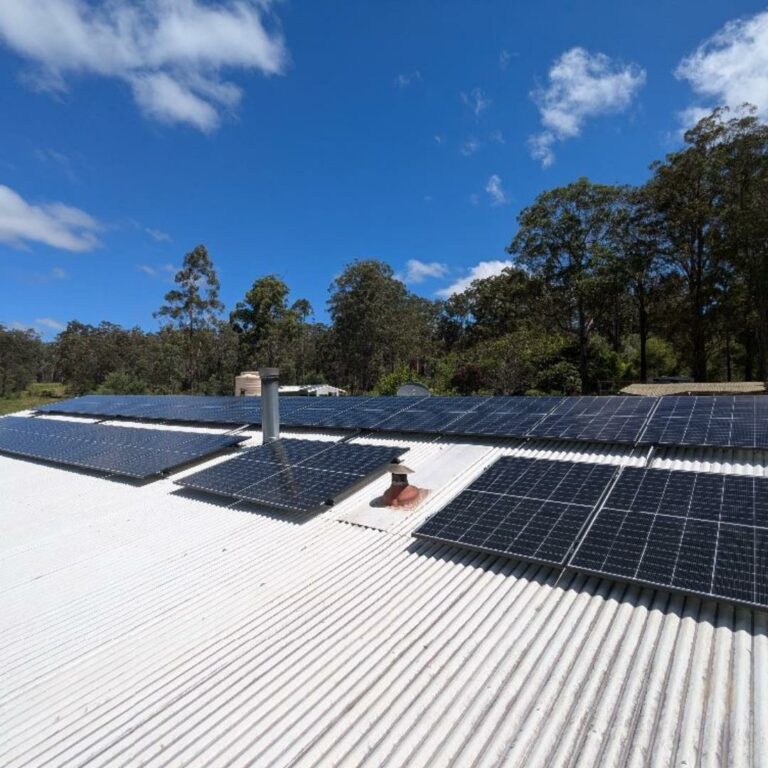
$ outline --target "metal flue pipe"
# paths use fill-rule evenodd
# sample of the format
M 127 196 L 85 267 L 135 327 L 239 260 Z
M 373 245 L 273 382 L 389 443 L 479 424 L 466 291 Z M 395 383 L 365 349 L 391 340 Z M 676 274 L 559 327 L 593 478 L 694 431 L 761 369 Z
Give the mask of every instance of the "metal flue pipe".
M 280 436 L 279 386 L 279 368 L 261 368 L 259 372 L 261 379 L 261 405 L 263 442 L 266 443 L 278 440 Z

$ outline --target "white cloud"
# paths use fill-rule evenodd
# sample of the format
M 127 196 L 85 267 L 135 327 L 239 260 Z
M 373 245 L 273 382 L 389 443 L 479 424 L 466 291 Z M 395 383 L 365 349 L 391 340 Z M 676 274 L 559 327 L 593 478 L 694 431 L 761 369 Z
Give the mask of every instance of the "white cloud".
M 503 188 L 501 178 L 496 174 L 494 174 L 489 177 L 485 187 L 485 191 L 489 196 L 491 205 L 495 207 L 501 206 L 508 203 L 508 198 Z
M 472 112 L 476 118 L 479 118 L 484 111 L 491 105 L 491 101 L 480 88 L 475 87 L 468 93 L 462 91 L 460 95 L 463 102 Z
M 55 267 L 51 269 L 50 274 L 51 279 L 58 280 L 66 279 L 70 276 L 65 270 L 59 267 Z
M 195 0 L 111 0 L 97 4 L 79 0 L 5 0 L 0 3 L 0 40 L 37 66 L 37 70 L 26 79 L 38 88 L 51 91 L 65 91 L 69 76 L 88 74 L 117 78 L 129 84 L 139 107 L 148 116 L 167 123 L 185 122 L 207 133 L 219 126 L 221 110 L 235 108 L 241 97 L 241 89 L 220 77 L 224 69 L 258 70 L 266 75 L 279 74 L 285 70 L 287 54 L 281 34 L 264 24 L 272 0 L 225 0 L 214 5 Z
M 71 183 L 77 183 L 79 180 L 72 161 L 68 156 L 63 153 L 50 149 L 37 149 L 34 154 L 41 163 L 58 167 L 61 171 Z
M 52 331 L 58 332 L 66 329 L 66 324 L 52 318 L 37 318 L 33 323 L 18 321 L 13 321 L 7 326 L 14 330 L 29 331 L 33 331 L 41 335 L 45 336 Z
M 646 74 L 644 70 L 633 64 L 626 65 L 611 59 L 602 53 L 593 54 L 582 48 L 576 47 L 565 52 L 554 62 L 548 73 L 548 86 L 534 91 L 531 95 L 539 109 L 543 131 L 530 137 L 529 146 L 532 156 L 541 161 L 545 168 L 554 162 L 553 146 L 556 142 L 579 136 L 585 123 L 589 119 L 603 114 L 621 112 L 627 108 L 635 95 L 645 82 Z
M 424 262 L 414 259 L 410 259 L 406 265 L 406 272 L 404 277 L 404 281 L 411 284 L 416 284 L 424 282 L 424 280 L 445 277 L 450 270 L 446 264 L 438 262 Z
M 168 279 L 168 277 L 178 271 L 178 269 L 175 265 L 168 263 L 156 265 L 157 266 L 145 265 L 138 265 L 137 268 L 149 276 L 155 278 L 164 279 Z
M 171 242 L 171 238 L 169 234 L 163 231 L 157 229 L 149 228 L 145 228 L 145 232 L 154 240 L 157 242 Z
M 43 317 L 35 320 L 35 326 L 57 331 L 64 330 L 67 325 L 57 320 L 51 318 Z
M 502 49 L 499 55 L 498 61 L 499 67 L 504 72 L 508 67 L 510 61 L 513 56 L 511 52 L 506 49 Z
M 698 47 L 695 52 L 681 61 L 675 73 L 678 78 L 687 81 L 696 94 L 715 106 L 726 106 L 736 108 L 747 102 L 757 107 L 758 113 L 763 119 L 768 119 L 768 11 L 763 11 L 753 16 L 728 22 L 724 27 Z M 681 118 L 688 126 L 711 112 L 711 108 L 693 106 L 682 112 Z
M 35 205 L 27 202 L 13 190 L 6 186 L 0 184 L 0 241 L 22 249 L 29 243 L 35 242 L 70 251 L 86 251 L 91 250 L 100 244 L 95 234 L 101 229 L 101 225 L 92 217 L 83 211 L 58 202 Z
M 475 137 L 470 137 L 462 143 L 459 149 L 460 153 L 465 156 L 470 156 L 476 153 L 480 148 L 481 144 Z
M 480 262 L 469 270 L 467 274 L 455 281 L 450 285 L 437 291 L 437 295 L 444 298 L 447 298 L 454 294 L 461 293 L 470 287 L 471 283 L 477 280 L 485 279 L 500 274 L 503 270 L 513 266 L 513 262 L 509 260 L 493 260 Z
M 420 71 L 416 70 L 411 72 L 398 74 L 394 82 L 397 87 L 402 88 L 406 88 L 413 84 L 413 83 L 422 81 L 422 76 Z

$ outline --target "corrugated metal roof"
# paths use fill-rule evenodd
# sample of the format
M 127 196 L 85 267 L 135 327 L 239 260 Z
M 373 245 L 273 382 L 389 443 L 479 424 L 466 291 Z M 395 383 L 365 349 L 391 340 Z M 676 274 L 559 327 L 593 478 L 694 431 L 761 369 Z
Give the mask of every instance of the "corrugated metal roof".
M 667 383 L 637 383 L 629 385 L 620 390 L 622 394 L 644 396 L 686 395 L 691 394 L 761 394 L 766 391 L 765 382 L 689 382 Z
M 619 447 L 538 442 L 459 443 L 386 435 L 368 441 L 405 443 L 416 483 L 433 489 L 423 506 L 387 532 L 340 520 L 353 511 L 364 512 L 389 483 L 385 476 L 321 515 L 303 519 L 184 492 L 167 479 L 141 486 L 0 456 L 0 592 L 1 765 L 502 766 L 768 765 L 768 614 L 413 540 L 410 532 L 501 453 L 638 464 L 646 454 Z M 654 454 L 650 461 L 677 468 L 765 473 L 765 455 L 688 449 Z

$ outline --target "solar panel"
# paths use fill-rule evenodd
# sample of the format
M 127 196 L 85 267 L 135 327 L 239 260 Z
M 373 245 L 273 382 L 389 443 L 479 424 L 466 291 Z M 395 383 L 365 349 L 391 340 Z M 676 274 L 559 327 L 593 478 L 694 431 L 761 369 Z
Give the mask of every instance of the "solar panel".
M 364 429 L 371 430 L 378 429 L 379 425 L 405 409 L 413 406 L 429 398 L 419 397 L 361 397 L 356 399 L 351 408 L 346 408 L 319 421 L 318 426 L 325 428 L 356 429 L 360 430 Z
M 686 396 L 661 398 L 659 403 L 640 439 L 640 444 L 652 444 L 682 446 L 686 445 L 755 448 L 768 448 L 768 396 Z
M 636 468 L 625 468 L 570 561 L 569 567 L 634 582 L 764 607 L 768 606 L 768 478 Z
M 486 399 L 479 404 L 477 408 L 450 423 L 445 429 L 447 434 L 460 435 L 523 437 L 564 398 L 546 396 L 534 397 L 512 396 L 499 396 Z
M 579 535 L 616 471 L 616 467 L 596 464 L 540 460 L 515 457 L 502 457 L 451 502 L 425 522 L 414 534 L 418 538 L 459 545 L 470 549 L 556 565 L 562 565 L 577 541 Z
M 440 434 L 449 429 L 451 424 L 473 412 L 485 402 L 488 398 L 478 397 L 447 397 L 426 397 L 406 407 L 385 419 L 376 425 L 377 430 L 413 433 L 431 433 Z
M 635 444 L 656 402 L 656 398 L 609 396 L 582 396 L 565 398 L 546 416 L 528 430 L 527 436 L 557 439 Z
M 5 417 L 0 420 L 0 451 L 13 455 L 106 472 L 112 474 L 144 479 L 236 445 L 245 438 L 235 436 L 85 424 L 38 418 Z
M 295 511 L 306 512 L 311 511 L 349 491 L 370 474 L 407 450 L 392 446 L 377 446 L 292 439 L 277 441 L 247 450 L 236 457 L 175 481 L 179 485 L 232 498 Z

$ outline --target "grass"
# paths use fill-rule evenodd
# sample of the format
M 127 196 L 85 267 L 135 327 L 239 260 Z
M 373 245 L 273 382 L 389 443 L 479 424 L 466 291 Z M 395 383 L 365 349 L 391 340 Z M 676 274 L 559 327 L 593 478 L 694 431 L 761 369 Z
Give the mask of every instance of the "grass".
M 8 397 L 0 398 L 0 415 L 8 414 L 33 408 L 53 402 L 66 396 L 64 385 L 56 383 L 36 383 L 30 385 L 24 392 Z

